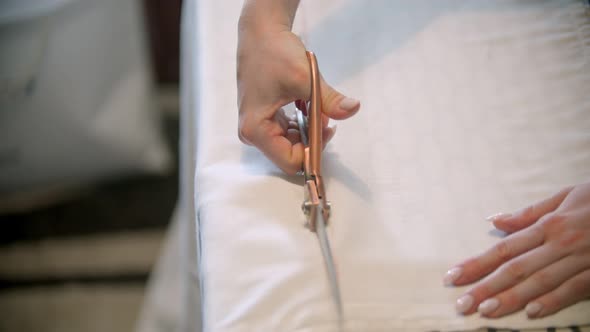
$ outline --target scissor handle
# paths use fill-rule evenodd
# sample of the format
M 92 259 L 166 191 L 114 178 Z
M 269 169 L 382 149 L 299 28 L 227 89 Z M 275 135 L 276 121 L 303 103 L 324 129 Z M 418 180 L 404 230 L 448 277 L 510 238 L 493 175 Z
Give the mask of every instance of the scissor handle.
M 316 57 L 313 52 L 307 51 L 306 54 L 310 63 L 311 81 L 311 90 L 309 104 L 299 101 L 296 102 L 297 106 L 301 111 L 298 115 L 298 121 L 301 132 L 302 141 L 306 146 L 304 152 L 304 158 L 303 173 L 305 177 L 305 191 L 306 195 L 302 207 L 304 212 L 308 218 L 308 225 L 311 231 L 316 231 L 316 224 L 319 212 L 323 218 L 323 224 L 327 224 L 330 214 L 330 206 L 326 196 L 323 180 L 321 174 L 321 156 L 323 148 L 322 139 L 322 116 L 321 103 L 320 76 Z M 306 122 L 303 116 L 304 111 L 306 114 Z
M 322 120 L 320 80 L 320 76 L 316 57 L 314 53 L 310 51 L 305 51 L 310 64 L 311 80 L 311 87 L 310 102 L 307 117 L 308 115 L 308 121 L 309 155 L 309 171 L 311 175 L 319 175 L 321 170 L 321 156 L 323 144 L 322 143 Z

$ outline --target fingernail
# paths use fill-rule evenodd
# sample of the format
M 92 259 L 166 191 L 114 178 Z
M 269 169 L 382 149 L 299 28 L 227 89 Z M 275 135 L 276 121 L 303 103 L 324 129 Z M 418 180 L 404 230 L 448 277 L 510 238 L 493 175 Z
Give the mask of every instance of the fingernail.
M 361 103 L 357 100 L 352 98 L 346 97 L 343 99 L 342 99 L 339 105 L 340 108 L 346 111 L 351 111 L 355 109 Z
M 499 306 L 499 300 L 495 298 L 491 298 L 484 301 L 478 306 L 478 312 L 483 315 L 487 315 L 495 311 Z
M 337 124 L 335 124 L 332 126 L 331 127 L 333 134 L 337 133 L 336 132 L 338 127 Z
M 455 267 L 447 271 L 447 272 L 443 279 L 443 282 L 445 286 L 453 286 L 455 281 L 461 276 L 462 272 L 462 268 L 460 267 Z
M 332 126 L 327 127 L 330 131 L 329 130 L 328 136 L 323 138 L 325 144 L 334 137 L 337 129 L 337 125 Z
M 508 213 L 498 213 L 487 217 L 486 220 L 489 221 L 496 221 L 500 220 L 505 219 L 512 216 L 512 214 Z
M 541 304 L 537 302 L 531 302 L 526 305 L 525 310 L 527 316 L 532 318 L 537 316 L 539 314 L 543 307 L 542 304 Z
M 473 303 L 473 297 L 470 295 L 464 295 L 456 301 L 456 311 L 461 314 L 466 312 L 472 307 Z

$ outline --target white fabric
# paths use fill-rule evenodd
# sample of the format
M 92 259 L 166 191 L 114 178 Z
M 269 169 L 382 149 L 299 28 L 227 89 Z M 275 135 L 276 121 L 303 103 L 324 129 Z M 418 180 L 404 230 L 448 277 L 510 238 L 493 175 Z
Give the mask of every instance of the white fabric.
M 590 323 L 590 302 L 582 302 L 546 319 L 530 320 L 521 312 L 496 320 L 456 315 L 453 302 L 466 288 L 443 288 L 441 280 L 448 267 L 491 246 L 501 238 L 483 218 L 497 211 L 512 211 L 550 195 L 563 187 L 590 179 L 590 22 L 584 2 L 572 0 L 554 1 L 480 0 L 467 1 L 383 0 L 319 0 L 302 2 L 296 24 L 309 49 L 316 52 L 323 75 L 339 89 L 362 100 L 362 110 L 355 118 L 339 123 L 337 135 L 325 152 L 326 188 L 334 207 L 329 232 L 338 267 L 344 304 L 345 328 L 350 331 L 412 331 L 473 329 L 483 326 L 526 328 Z M 238 141 L 235 78 L 236 23 L 242 3 L 234 1 L 202 0 L 196 5 L 198 68 L 191 72 L 198 77 L 195 197 L 200 246 L 199 267 L 202 291 L 204 331 L 336 331 L 337 325 L 317 238 L 303 226 L 304 218 L 300 210 L 303 193 L 300 177 L 286 177 L 253 147 L 244 146 Z

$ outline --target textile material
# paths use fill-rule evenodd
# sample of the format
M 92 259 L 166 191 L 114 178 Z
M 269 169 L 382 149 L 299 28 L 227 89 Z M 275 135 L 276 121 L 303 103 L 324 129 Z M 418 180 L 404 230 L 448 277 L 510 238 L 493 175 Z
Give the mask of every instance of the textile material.
M 352 119 L 339 123 L 337 135 L 325 151 L 326 188 L 334 207 L 328 231 L 339 271 L 346 331 L 454 331 L 489 327 L 513 329 L 563 327 L 590 323 L 590 302 L 582 302 L 546 319 L 530 320 L 521 312 L 496 320 L 455 314 L 453 302 L 466 288 L 443 288 L 441 280 L 449 266 L 490 247 L 502 238 L 483 217 L 499 211 L 512 211 L 553 194 L 564 186 L 590 180 L 590 21 L 585 2 L 571 0 L 555 1 L 482 0 L 464 1 L 386 0 L 322 1 L 302 2 L 295 25 L 309 49 L 317 53 L 321 74 L 339 89 L 362 100 L 362 111 Z M 303 226 L 301 177 L 286 177 L 257 150 L 239 143 L 236 133 L 235 45 L 240 2 L 213 0 L 197 2 L 196 48 L 200 50 L 197 62 L 198 96 L 195 108 L 196 148 L 195 202 L 204 331 L 335 331 L 338 327 L 317 238 Z

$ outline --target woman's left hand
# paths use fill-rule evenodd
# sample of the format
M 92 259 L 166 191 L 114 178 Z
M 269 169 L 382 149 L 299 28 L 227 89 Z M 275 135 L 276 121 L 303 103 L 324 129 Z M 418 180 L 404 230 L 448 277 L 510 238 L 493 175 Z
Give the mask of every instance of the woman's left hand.
M 485 317 L 496 318 L 515 312 L 524 308 L 529 318 L 538 318 L 547 316 L 583 300 L 590 298 L 590 182 L 565 189 L 551 197 L 512 214 L 499 214 L 489 218 L 497 228 L 509 234 L 508 236 L 485 253 L 467 260 L 448 271 L 444 279 L 446 285 L 464 285 L 477 282 L 475 286 L 457 300 L 456 308 L 459 313 L 471 314 L 477 311 Z

